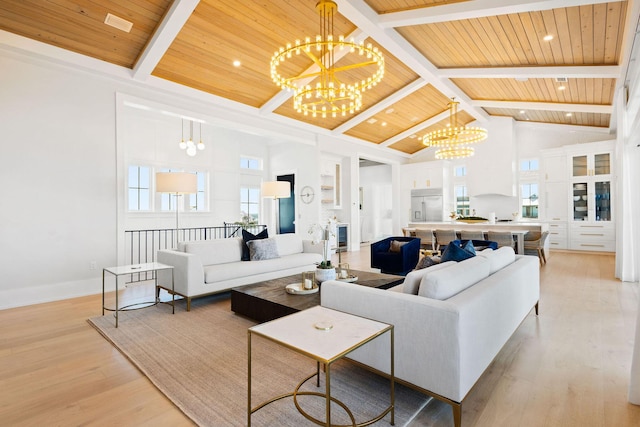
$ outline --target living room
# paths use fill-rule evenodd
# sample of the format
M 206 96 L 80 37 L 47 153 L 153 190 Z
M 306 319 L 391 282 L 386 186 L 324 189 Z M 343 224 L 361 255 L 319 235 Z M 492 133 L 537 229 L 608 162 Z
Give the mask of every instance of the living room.
M 65 309 L 72 310 L 74 298 L 100 294 L 101 268 L 125 263 L 124 230 L 143 228 L 174 228 L 174 211 L 130 212 L 127 207 L 126 184 L 128 167 L 132 165 L 207 171 L 208 177 L 208 209 L 203 212 L 180 212 L 180 227 L 220 224 L 241 219 L 239 188 L 294 172 L 298 189 L 307 184 L 317 192 L 311 204 L 296 202 L 297 231 L 306 236 L 309 225 L 324 221 L 320 194 L 322 158 L 341 159 L 344 202 L 339 212 L 340 220 L 351 224 L 352 251 L 358 251 L 360 239 L 360 158 L 368 158 L 391 166 L 391 206 L 401 206 L 401 165 L 434 161 L 432 149 L 411 155 L 309 126 L 293 126 L 291 120 L 261 114 L 259 109 L 185 87 L 179 90 L 169 80 L 146 82 L 131 77 L 131 70 L 3 31 L 0 35 L 0 68 L 3 76 L 1 121 L 5 141 L 0 147 L 5 206 L 0 215 L 2 239 L 5 243 L 1 264 L 5 276 L 0 286 L 1 310 L 63 300 Z M 618 191 L 616 256 L 605 256 L 615 267 L 612 275 L 625 282 L 638 282 L 639 222 L 636 214 L 640 203 L 635 191 L 640 163 L 638 144 L 638 97 L 637 73 L 630 69 L 627 103 L 618 95 L 611 126 L 589 129 L 585 126 L 549 125 L 491 116 L 481 125 L 489 129 L 489 139 L 476 147 L 476 155 L 469 159 L 451 161 L 452 166 L 465 163 L 480 172 L 490 173 L 497 154 L 509 149 L 516 159 L 537 158 L 541 149 L 615 139 Z M 194 131 L 199 138 L 200 126 L 206 148 L 190 158 L 177 146 L 183 134 L 190 132 L 189 119 L 194 119 Z M 263 160 L 262 171 L 248 174 L 239 167 L 241 156 L 251 156 Z M 273 202 L 264 199 L 261 205 L 261 222 L 273 225 Z M 390 221 L 393 234 L 401 234 L 404 213 L 392 208 Z M 637 17 L 637 2 L 629 2 L 628 14 Z M 153 194 L 154 203 L 160 204 L 160 195 Z M 621 62 L 630 62 L 631 50 Z

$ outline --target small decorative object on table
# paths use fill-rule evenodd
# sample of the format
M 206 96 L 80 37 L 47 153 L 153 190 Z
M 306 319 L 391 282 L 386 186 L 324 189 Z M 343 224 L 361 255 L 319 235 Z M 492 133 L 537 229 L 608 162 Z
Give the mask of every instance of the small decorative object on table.
M 301 295 L 315 293 L 319 291 L 319 287 L 315 280 L 315 271 L 307 271 L 302 273 L 302 278 L 301 283 L 288 284 L 285 288 L 286 292 L 290 294 L 297 294 Z
M 350 274 L 349 269 L 349 264 L 347 263 L 339 263 L 336 272 L 337 276 L 337 280 L 345 282 L 354 282 L 358 280 L 358 277 L 353 275 L 354 274 Z
M 322 242 L 323 246 L 323 261 L 318 264 L 315 275 L 316 281 L 321 284 L 324 281 L 336 279 L 336 271 L 331 263 L 330 256 L 329 239 L 331 235 L 336 235 L 329 227 L 335 227 L 335 225 L 332 221 L 328 221 L 327 225 L 324 228 L 318 224 L 311 225 L 308 231 L 312 238 L 313 245 Z

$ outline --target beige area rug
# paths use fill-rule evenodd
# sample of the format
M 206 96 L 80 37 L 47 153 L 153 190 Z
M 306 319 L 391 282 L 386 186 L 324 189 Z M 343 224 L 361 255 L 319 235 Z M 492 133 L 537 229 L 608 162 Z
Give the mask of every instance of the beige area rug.
M 172 316 L 170 306 L 164 305 L 119 314 L 119 328 L 114 328 L 114 319 L 111 314 L 89 319 L 90 323 L 143 373 L 179 408 L 199 426 L 247 426 L 247 329 L 256 323 L 230 311 L 230 297 L 226 294 L 194 300 L 191 312 L 186 312 L 182 304 Z M 291 392 L 300 380 L 314 372 L 316 365 L 314 361 L 259 337 L 253 337 L 252 342 L 252 402 L 253 406 L 274 396 Z M 389 403 L 389 381 L 345 361 L 338 361 L 332 367 L 332 395 L 341 400 L 352 410 L 358 423 L 373 418 Z M 286 398 L 265 407 L 252 416 L 252 426 L 291 426 L 314 425 L 298 413 L 291 398 Z M 396 426 L 406 425 L 428 401 L 427 396 L 396 384 Z M 303 395 L 300 400 L 302 408 L 323 420 L 324 398 Z M 337 424 L 350 424 L 349 419 L 340 407 L 332 404 L 332 423 Z M 389 426 L 390 415 L 384 419 L 372 425 Z M 318 391 L 312 379 L 303 390 Z M 325 390 L 322 382 L 319 392 Z

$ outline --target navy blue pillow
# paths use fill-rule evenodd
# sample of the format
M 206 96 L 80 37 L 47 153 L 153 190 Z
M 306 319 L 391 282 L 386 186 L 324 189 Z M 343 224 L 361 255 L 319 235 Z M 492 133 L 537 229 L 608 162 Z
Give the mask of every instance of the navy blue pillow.
M 443 252 L 441 258 L 441 262 L 454 261 L 458 262 L 475 256 L 475 251 L 472 253 L 464 248 L 458 245 L 451 241 L 447 246 Z
M 474 255 L 476 255 L 476 252 L 472 240 L 462 241 L 462 248 L 468 252 Z
M 250 253 L 248 245 L 247 247 L 247 242 L 254 240 L 263 239 L 268 238 L 268 234 L 267 229 L 265 229 L 256 235 L 249 232 L 242 228 L 243 245 L 242 250 L 242 254 L 241 261 L 250 261 Z

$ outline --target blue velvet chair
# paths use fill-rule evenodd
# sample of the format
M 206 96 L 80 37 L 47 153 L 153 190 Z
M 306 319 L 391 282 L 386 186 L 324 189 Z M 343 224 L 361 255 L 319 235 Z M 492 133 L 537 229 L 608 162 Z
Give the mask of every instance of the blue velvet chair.
M 382 273 L 401 275 L 405 275 L 416 267 L 419 257 L 421 238 L 398 236 L 386 238 L 371 244 L 371 267 L 380 269 Z M 406 244 L 399 247 L 398 252 L 391 251 L 392 240 Z

